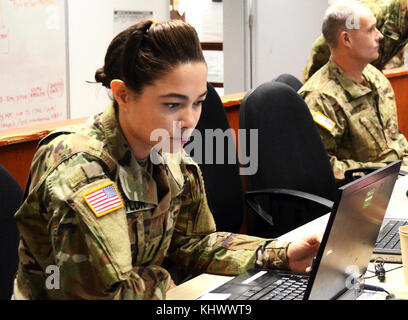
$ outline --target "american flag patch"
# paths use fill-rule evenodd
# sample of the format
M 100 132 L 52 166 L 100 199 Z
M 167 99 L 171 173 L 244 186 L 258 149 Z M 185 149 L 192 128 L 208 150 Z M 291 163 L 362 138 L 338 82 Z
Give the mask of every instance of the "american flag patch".
M 86 202 L 91 209 L 97 217 L 100 217 L 111 212 L 123 207 L 123 204 L 119 196 L 116 188 L 113 182 L 98 188 L 83 195 Z

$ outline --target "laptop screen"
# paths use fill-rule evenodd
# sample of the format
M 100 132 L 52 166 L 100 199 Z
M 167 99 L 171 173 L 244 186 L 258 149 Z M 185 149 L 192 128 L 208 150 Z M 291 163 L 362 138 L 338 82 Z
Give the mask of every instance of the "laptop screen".
M 333 299 L 350 289 L 358 287 L 359 277 L 364 274 L 369 263 L 372 251 L 388 205 L 400 167 L 402 161 L 397 161 L 364 177 L 339 188 L 338 199 L 333 207 L 321 245 L 312 268 L 311 277 L 306 293 L 305 299 Z

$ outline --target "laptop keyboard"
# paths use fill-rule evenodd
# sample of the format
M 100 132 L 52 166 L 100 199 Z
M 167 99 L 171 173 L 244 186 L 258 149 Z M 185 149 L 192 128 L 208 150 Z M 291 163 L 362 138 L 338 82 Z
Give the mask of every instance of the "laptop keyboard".
M 302 300 L 306 289 L 309 278 L 309 276 L 295 275 L 287 275 L 272 283 L 266 287 L 256 286 L 251 287 L 247 290 L 236 295 L 231 296 L 230 299 L 237 300 Z
M 402 220 L 390 220 L 381 231 L 376 241 L 375 249 L 385 249 L 388 251 L 393 251 L 400 252 L 400 240 L 398 230 L 400 226 L 407 225 L 408 221 Z

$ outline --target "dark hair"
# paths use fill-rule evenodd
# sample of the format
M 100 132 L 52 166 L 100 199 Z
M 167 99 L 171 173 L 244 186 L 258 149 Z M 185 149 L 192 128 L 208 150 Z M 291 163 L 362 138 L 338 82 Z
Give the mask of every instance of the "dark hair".
M 197 62 L 205 62 L 197 33 L 191 25 L 179 20 L 160 21 L 151 19 L 146 19 L 131 26 L 120 33 L 112 40 L 107 50 L 103 67 L 98 69 L 95 74 L 95 80 L 102 83 L 103 86 L 110 88 L 110 84 L 113 79 L 120 79 L 125 82 L 128 87 L 137 94 L 143 91 L 144 86 L 153 84 L 153 82 L 182 63 Z

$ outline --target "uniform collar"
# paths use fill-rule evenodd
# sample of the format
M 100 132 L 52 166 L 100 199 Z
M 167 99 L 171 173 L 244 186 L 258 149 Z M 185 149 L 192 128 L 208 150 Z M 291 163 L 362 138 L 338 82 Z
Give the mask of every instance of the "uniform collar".
M 341 86 L 350 96 L 350 100 L 354 100 L 368 94 L 373 90 L 363 85 L 356 82 L 347 76 L 341 68 L 330 58 L 328 64 L 329 72 L 335 76 L 339 82 Z M 363 76 L 365 80 L 369 80 L 368 72 L 366 67 L 363 71 Z
M 113 106 L 111 105 L 105 111 L 102 116 L 102 122 L 109 152 L 119 163 L 119 178 L 122 189 L 128 199 L 134 201 L 143 202 L 149 204 L 158 205 L 159 201 L 158 194 L 162 194 L 170 191 L 172 198 L 178 195 L 182 190 L 184 183 L 184 177 L 181 171 L 180 165 L 175 165 L 169 164 L 168 155 L 162 155 L 160 152 L 155 154 L 154 165 L 150 159 L 148 159 L 146 165 L 141 166 L 135 158 L 121 129 Z
M 157 188 L 156 183 L 152 176 L 153 168 L 149 160 L 145 166 L 141 166 L 134 157 L 117 119 L 113 105 L 110 105 L 105 111 L 102 116 L 102 125 L 104 129 L 108 149 L 110 154 L 118 161 L 119 167 L 119 180 L 123 191 L 129 200 L 143 202 L 149 204 L 158 205 Z

